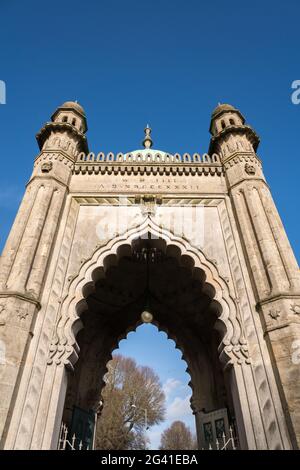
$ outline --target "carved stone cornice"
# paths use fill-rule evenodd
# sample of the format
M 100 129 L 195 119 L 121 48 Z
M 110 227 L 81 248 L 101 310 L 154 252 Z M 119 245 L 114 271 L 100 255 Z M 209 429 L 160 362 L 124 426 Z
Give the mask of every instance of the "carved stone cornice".
M 225 370 L 234 364 L 242 365 L 243 364 L 251 364 L 251 359 L 249 355 L 249 351 L 248 346 L 245 341 L 244 345 L 241 343 L 233 345 L 234 344 L 227 345 L 223 348 L 220 354 L 220 360 L 223 365 L 223 369 Z
M 258 310 L 263 306 L 269 303 L 275 302 L 279 300 L 292 299 L 300 299 L 300 293 L 279 293 L 268 297 L 266 297 L 258 302 L 257 301 L 256 308 Z
M 256 181 L 262 183 L 269 189 L 271 189 L 270 188 L 268 184 L 263 178 L 259 177 L 253 177 L 249 178 L 244 178 L 235 183 L 231 185 L 228 191 L 229 191 L 229 194 L 231 194 L 233 189 L 241 185 L 245 182 L 254 182 Z
M 214 176 L 224 176 L 224 170 L 221 164 L 218 165 L 192 166 L 185 164 L 175 165 L 155 164 L 143 165 L 135 163 L 136 164 L 120 164 L 116 162 L 111 163 L 100 163 L 96 164 L 80 163 L 75 164 L 73 172 L 75 175 L 80 174 L 105 174 L 112 175 L 110 174 L 132 175 L 130 174 L 139 175 L 167 175 L 165 176 L 174 175 L 184 176 L 191 175 L 201 175 L 205 176 L 209 175 Z
M 36 139 L 38 143 L 40 149 L 42 149 L 45 142 L 50 136 L 52 132 L 58 131 L 69 132 L 75 138 L 78 143 L 78 148 L 79 152 L 83 152 L 88 153 L 88 146 L 86 136 L 81 132 L 74 126 L 68 123 L 64 122 L 47 122 L 44 126 L 36 135 Z
M 69 188 L 68 184 L 67 184 L 55 177 L 51 175 L 45 174 L 41 175 L 35 175 L 26 183 L 26 187 L 32 183 L 30 182 L 32 182 L 37 179 L 37 180 L 40 179 L 44 181 L 47 180 L 52 180 L 54 181 L 68 190 L 69 190 Z
M 120 198 L 107 193 L 100 196 L 95 193 L 95 195 L 83 194 L 72 194 L 72 196 L 79 204 L 88 205 L 106 205 L 125 206 L 129 206 L 138 204 L 137 198 L 139 199 L 146 196 L 152 196 L 143 194 L 137 195 L 123 196 Z M 205 206 L 216 207 L 224 201 L 224 197 L 219 197 L 215 195 L 211 195 L 211 197 L 204 197 L 176 196 L 172 197 L 168 194 L 167 198 L 161 195 L 154 196 L 159 199 L 159 203 L 167 207 L 173 206 L 176 207 L 178 206 L 183 207 Z
M 270 333 L 270 332 L 288 327 L 294 324 L 296 324 L 300 325 L 300 320 L 290 320 L 280 323 L 274 324 L 271 326 L 265 327 L 264 330 L 264 334 L 263 332 L 264 337 Z
M 17 298 L 23 301 L 29 302 L 33 304 L 40 310 L 41 306 L 40 302 L 30 294 L 28 293 L 24 293 L 16 291 L 1 291 L 0 294 L 0 298 L 7 298 L 12 297 Z
M 223 165 L 227 166 L 228 164 L 231 166 L 238 163 L 246 163 L 250 162 L 255 163 L 261 168 L 262 167 L 262 163 L 259 157 L 254 152 L 242 151 L 238 150 L 240 151 L 235 151 L 228 156 L 229 157 L 224 157 L 222 160 Z
M 229 134 L 239 134 L 246 135 L 249 141 L 252 145 L 255 152 L 260 142 L 259 136 L 256 133 L 250 126 L 246 125 L 230 125 L 225 128 L 216 135 L 212 137 L 210 142 L 209 153 L 213 153 L 217 150 L 217 146 L 220 141 Z
M 56 150 L 57 149 L 50 150 L 52 149 L 48 149 L 46 150 L 42 150 L 37 156 L 34 161 L 34 166 L 36 166 L 41 161 L 50 161 L 57 160 L 63 162 L 64 162 L 65 159 L 65 164 L 69 164 L 72 169 L 74 162 L 74 157 L 70 156 L 67 152 L 62 149 Z
M 262 300 L 256 304 L 256 309 L 264 317 L 263 326 L 263 333 L 265 337 L 270 332 L 292 326 L 296 324 L 300 326 L 300 294 L 291 294 L 286 293 L 278 294 L 278 293 Z

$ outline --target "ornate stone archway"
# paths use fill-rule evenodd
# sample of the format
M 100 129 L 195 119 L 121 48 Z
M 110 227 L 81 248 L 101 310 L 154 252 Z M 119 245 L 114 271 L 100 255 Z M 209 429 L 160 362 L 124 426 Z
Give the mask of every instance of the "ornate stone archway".
M 151 218 L 147 217 L 142 224 L 114 238 L 103 246 L 97 248 L 89 259 L 83 263 L 77 275 L 70 280 L 66 295 L 59 300 L 56 324 L 48 355 L 47 364 L 42 383 L 39 379 L 39 366 L 33 366 L 28 392 L 28 397 L 23 406 L 22 417 L 15 440 L 14 448 L 56 448 L 60 426 L 64 408 L 70 373 L 76 365 L 81 352 L 76 338 L 82 327 L 82 316 L 87 309 L 87 298 L 94 289 L 98 278 L 105 274 L 108 270 L 131 251 L 134 240 L 150 234 L 176 259 L 187 267 L 190 272 L 200 270 L 205 278 L 205 284 L 215 305 L 217 313 L 215 327 L 220 332 L 219 356 L 223 369 L 227 369 L 230 392 L 239 433 L 240 446 L 245 449 L 267 448 L 267 444 L 262 413 L 267 413 L 270 423 L 273 427 L 273 448 L 281 448 L 281 439 L 277 436 L 276 417 L 270 414 L 270 400 L 266 401 L 266 405 L 262 411 L 258 395 L 247 343 L 244 336 L 238 303 L 231 297 L 226 280 L 219 274 L 215 263 L 208 259 L 199 249 L 194 247 L 186 240 L 158 226 Z M 108 349 L 102 365 L 101 377 L 103 377 L 111 352 L 121 337 L 120 335 Z M 194 393 L 192 404 L 197 423 L 197 413 L 200 408 L 197 398 Z M 36 409 L 33 391 L 40 394 L 40 400 Z M 44 354 L 42 348 L 38 347 L 37 353 L 42 361 Z M 134 327 L 130 326 L 124 328 L 122 335 Z M 35 420 L 30 419 L 34 412 L 36 412 Z M 172 337 L 166 326 L 162 327 Z M 263 394 L 267 392 L 264 387 Z M 39 341 L 43 341 L 43 335 Z
M 78 275 L 74 278 L 70 284 L 68 295 L 63 299 L 60 316 L 57 323 L 56 334 L 51 346 L 49 365 L 54 359 L 57 364 L 62 363 L 72 368 L 77 359 L 78 347 L 76 340 L 76 335 L 82 326 L 80 319 L 81 313 L 87 309 L 86 296 L 94 289 L 97 278 L 119 259 L 126 254 L 127 250 L 131 250 L 131 244 L 133 240 L 150 235 L 154 238 L 163 240 L 169 248 L 174 247 L 174 256 L 189 259 L 190 269 L 197 268 L 204 272 L 207 285 L 211 286 L 215 291 L 214 299 L 220 304 L 222 311 L 219 317 L 220 331 L 223 324 L 223 336 L 220 354 L 224 363 L 236 361 L 240 363 L 248 358 L 246 341 L 243 334 L 236 304 L 234 300 L 230 295 L 226 282 L 219 274 L 217 269 L 213 262 L 209 261 L 201 251 L 193 247 L 182 238 L 176 237 L 170 232 L 157 226 L 151 218 L 147 218 L 143 224 L 110 241 L 107 245 L 96 250 L 92 257 L 83 264 Z
M 58 391 L 60 397 L 51 396 L 51 402 L 61 403 L 61 406 L 57 408 L 57 412 L 46 425 L 54 427 L 51 433 L 49 428 L 45 435 L 53 435 L 52 446 L 56 446 L 57 433 L 63 410 L 62 402 L 64 401 L 67 387 L 66 370 L 73 370 L 80 355 L 80 350 L 77 340 L 77 334 L 84 327 L 80 317 L 88 310 L 87 299 L 95 289 L 97 281 L 113 266 L 132 251 L 132 244 L 136 239 L 151 238 L 158 241 L 161 248 L 191 272 L 202 273 L 203 287 L 209 294 L 213 302 L 216 319 L 214 327 L 219 332 L 221 340 L 218 349 L 218 353 L 223 369 L 228 369 L 230 387 L 234 388 L 231 393 L 240 435 L 241 446 L 245 448 L 253 446 L 249 438 L 254 432 L 251 423 L 247 421 L 247 413 L 246 400 L 241 408 L 241 397 L 245 396 L 245 401 L 247 393 L 243 380 L 237 379 L 236 375 L 245 373 L 250 363 L 247 344 L 242 330 L 236 303 L 230 295 L 226 281 L 220 276 L 214 263 L 207 259 L 201 251 L 191 246 L 188 242 L 157 226 L 151 218 L 147 218 L 143 224 L 112 240 L 104 246 L 95 251 L 92 257 L 83 264 L 78 274 L 70 283 L 68 294 L 62 301 L 61 309 L 50 351 L 48 362 L 49 369 L 55 367 L 64 370 L 61 377 L 61 386 Z M 116 336 L 107 350 L 100 365 L 100 377 L 104 376 L 106 369 L 106 365 L 111 356 L 111 352 L 117 345 L 119 340 L 137 326 L 129 324 L 121 335 Z M 185 349 L 179 342 L 176 334 L 170 333 L 168 325 L 156 324 L 175 340 L 181 350 Z M 192 406 L 197 419 L 197 413 L 201 408 L 200 402 L 193 393 Z M 190 359 L 186 359 L 190 370 Z M 194 392 L 193 378 L 191 384 Z M 45 447 L 50 444 L 45 442 Z
M 150 129 L 143 143 L 146 148 L 126 154 L 89 154 L 85 132 L 87 128 L 84 110 L 78 103 L 67 102 L 59 107 L 37 136 L 40 148 L 22 203 L 1 258 L 0 281 L 1 310 L 0 336 L 5 345 L 5 363 L 0 365 L 0 390 L 5 399 L 1 401 L 0 418 L 1 447 L 8 449 L 46 449 L 55 447 L 70 373 L 78 362 L 80 329 L 84 323 L 84 314 L 98 277 L 110 271 L 109 266 L 122 260 L 122 253 L 130 250 L 135 237 L 148 233 L 156 234 L 180 265 L 190 265 L 190 272 L 203 272 L 208 291 L 213 293 L 215 326 L 220 334 L 220 360 L 230 373 L 230 386 L 236 418 L 245 431 L 240 447 L 257 449 L 298 448 L 300 432 L 298 365 L 292 361 L 295 340 L 299 335 L 299 319 L 297 315 L 300 287 L 299 269 L 265 180 L 261 163 L 256 154 L 257 136 L 238 110 L 229 105 L 220 105 L 212 113 L 210 155 L 171 155 L 159 150 L 151 150 Z M 198 225 L 203 231 L 203 241 L 195 242 L 189 231 L 189 221 L 183 228 L 181 239 L 159 226 L 168 227 L 166 217 L 191 220 L 189 210 L 203 208 L 204 225 L 201 219 Z M 97 224 L 109 225 L 114 217 L 121 217 L 129 212 L 128 232 L 122 234 L 119 228 L 109 242 L 107 235 L 100 241 L 95 231 Z M 145 212 L 153 214 L 152 219 L 142 221 Z

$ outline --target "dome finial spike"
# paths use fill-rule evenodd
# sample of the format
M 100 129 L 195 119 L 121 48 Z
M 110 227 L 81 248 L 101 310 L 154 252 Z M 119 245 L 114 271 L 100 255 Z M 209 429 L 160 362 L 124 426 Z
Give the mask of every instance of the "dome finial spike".
M 150 135 L 152 131 L 152 130 L 149 125 L 150 124 L 147 124 L 145 130 L 144 128 L 145 135 L 145 139 L 144 137 L 143 144 L 144 148 L 148 149 L 152 147 L 153 143 L 153 142 Z

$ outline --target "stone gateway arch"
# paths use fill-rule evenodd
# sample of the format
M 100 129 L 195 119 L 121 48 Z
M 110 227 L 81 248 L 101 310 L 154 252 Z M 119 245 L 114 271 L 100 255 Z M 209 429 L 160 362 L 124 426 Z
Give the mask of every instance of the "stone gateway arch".
M 67 102 L 59 107 L 37 135 L 40 152 L 35 160 L 33 172 L 3 252 L 0 267 L 0 434 L 2 449 L 57 449 L 62 422 L 71 427 L 76 409 L 97 416 L 108 361 L 120 340 L 142 323 L 146 309 L 154 324 L 174 340 L 187 364 L 192 392 L 191 407 L 195 417 L 199 448 L 207 448 L 207 430 L 215 434 L 217 422 L 234 425 L 240 449 L 298 449 L 300 441 L 300 279 L 299 269 L 263 173 L 261 162 L 256 152 L 260 140 L 238 109 L 226 104 L 219 105 L 212 114 L 210 129 L 212 135 L 208 154 L 178 155 L 152 149 L 151 129 L 146 126 L 143 149 L 124 154 L 89 154 L 86 136 L 87 126 L 84 110 L 77 102 Z

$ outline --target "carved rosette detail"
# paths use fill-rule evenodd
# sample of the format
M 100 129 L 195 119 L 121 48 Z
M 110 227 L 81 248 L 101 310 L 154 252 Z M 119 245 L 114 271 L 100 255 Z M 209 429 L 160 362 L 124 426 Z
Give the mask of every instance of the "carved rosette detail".
M 297 315 L 300 315 L 300 305 L 293 303 L 295 304 L 292 304 L 290 308 L 293 313 Z
M 28 314 L 28 313 L 27 309 L 25 309 L 17 308 L 16 310 L 16 314 L 19 320 L 25 320 L 27 318 Z
M 274 320 L 278 320 L 276 319 L 280 317 L 280 311 L 274 308 L 270 309 L 268 313 L 270 317 Z

